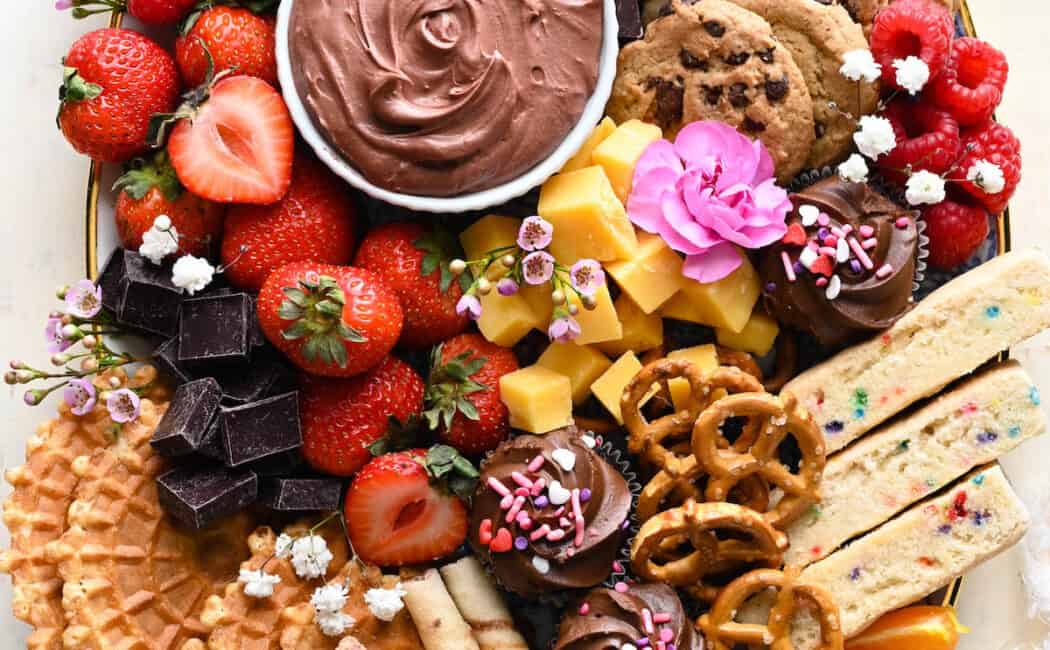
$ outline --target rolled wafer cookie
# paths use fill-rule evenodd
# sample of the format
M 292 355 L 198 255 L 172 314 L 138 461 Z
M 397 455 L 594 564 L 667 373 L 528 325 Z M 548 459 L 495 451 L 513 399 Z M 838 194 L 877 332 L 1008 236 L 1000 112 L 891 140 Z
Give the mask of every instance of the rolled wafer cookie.
M 472 633 L 471 628 L 464 619 L 436 569 L 429 569 L 421 577 L 404 582 L 402 586 L 406 593 L 404 600 L 426 650 L 481 650 Z
M 828 454 L 843 448 L 911 404 L 936 393 L 952 381 L 967 374 L 1002 351 L 1050 327 L 1050 261 L 1044 253 L 1030 250 L 1004 254 L 953 280 L 923 300 L 892 327 L 871 341 L 851 347 L 792 380 L 782 391 L 793 394 L 810 411 L 826 436 Z
M 1016 361 L 1008 361 L 987 370 L 905 418 L 882 427 L 856 444 L 828 459 L 822 484 L 822 502 L 787 529 L 791 546 L 784 559 L 788 565 L 806 566 L 827 556 L 848 540 L 881 524 L 909 505 L 939 490 L 975 467 L 991 462 L 1029 439 L 1045 432 L 1047 423 L 1037 400 L 1032 399 L 1034 387 L 1032 380 Z
M 515 627 L 510 612 L 491 579 L 475 557 L 469 556 L 454 563 L 441 567 L 440 572 L 448 591 L 460 612 L 471 628 L 480 650 L 528 650 L 528 644 Z

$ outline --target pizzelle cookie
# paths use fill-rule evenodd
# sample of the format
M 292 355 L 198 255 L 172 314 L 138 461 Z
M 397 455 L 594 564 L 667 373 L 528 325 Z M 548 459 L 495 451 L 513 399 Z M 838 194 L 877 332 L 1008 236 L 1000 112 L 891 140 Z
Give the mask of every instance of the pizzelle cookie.
M 607 111 L 618 123 L 636 118 L 659 125 L 671 141 L 683 125 L 700 120 L 724 121 L 765 144 L 775 162 L 778 179 L 788 181 L 804 168 L 814 142 L 813 105 L 804 77 L 787 49 L 778 42 L 769 23 L 756 14 L 724 0 L 707 0 L 690 6 L 675 0 L 672 13 L 649 24 L 644 40 L 631 43 L 620 51 L 617 76 Z
M 761 16 L 771 25 L 774 35 L 789 51 L 804 76 L 813 103 L 815 135 L 816 139 L 806 162 L 807 168 L 820 168 L 843 160 L 853 146 L 852 136 L 856 129 L 855 121 L 844 114 L 859 116 L 875 112 L 879 96 L 877 84 L 851 82 L 839 73 L 845 53 L 869 47 L 861 27 L 854 23 L 845 9 L 839 6 L 822 4 L 813 0 L 731 0 L 737 4 Z

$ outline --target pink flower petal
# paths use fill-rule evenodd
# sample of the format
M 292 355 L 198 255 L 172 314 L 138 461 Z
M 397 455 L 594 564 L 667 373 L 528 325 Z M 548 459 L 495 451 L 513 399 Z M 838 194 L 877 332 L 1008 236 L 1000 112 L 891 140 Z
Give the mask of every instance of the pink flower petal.
M 665 190 L 673 188 L 678 178 L 678 172 L 668 168 L 655 168 L 639 179 L 637 175 L 635 186 L 628 198 L 627 207 L 628 218 L 637 226 L 650 233 L 658 233 L 664 218 L 662 211 L 662 197 Z
M 717 281 L 726 277 L 738 268 L 742 263 L 741 255 L 732 244 L 724 243 L 708 249 L 700 254 L 687 256 L 682 271 L 685 276 L 703 283 L 709 283 Z
M 667 170 L 672 172 L 676 175 L 681 174 L 684 169 L 682 164 L 675 152 L 674 146 L 668 140 L 659 140 L 650 144 L 636 163 L 633 177 L 635 187 L 649 173 L 656 170 Z
M 678 251 L 687 254 L 692 254 L 700 252 L 709 246 L 711 241 L 711 233 L 705 228 L 694 220 L 678 193 L 669 191 L 664 194 L 662 205 L 663 213 L 665 220 L 658 232 L 669 246 Z

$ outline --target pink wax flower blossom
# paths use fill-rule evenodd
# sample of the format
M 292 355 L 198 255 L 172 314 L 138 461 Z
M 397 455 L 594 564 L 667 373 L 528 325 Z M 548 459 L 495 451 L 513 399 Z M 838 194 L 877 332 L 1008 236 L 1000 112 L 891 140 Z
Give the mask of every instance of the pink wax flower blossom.
M 700 282 L 714 282 L 727 276 L 742 264 L 737 247 L 755 249 L 775 243 L 786 233 L 785 219 L 792 207 L 786 191 L 776 185 L 772 158 L 761 141 L 752 141 L 727 124 L 709 121 L 691 123 L 680 132 L 674 144 L 666 140 L 656 141 L 646 149 L 635 168 L 632 191 L 628 199 L 627 212 L 632 222 L 645 231 L 659 235 L 672 249 L 687 255 L 682 274 Z
M 482 312 L 482 306 L 479 299 L 474 294 L 465 294 L 458 301 L 455 309 L 457 314 L 461 316 L 465 315 L 471 320 L 477 321 L 481 316 Z
M 102 308 L 102 290 L 89 279 L 82 279 L 66 291 L 65 302 L 68 312 L 77 318 L 90 319 L 97 315 Z
M 111 418 L 114 422 L 123 423 L 131 422 L 138 418 L 141 404 L 139 396 L 132 390 L 126 388 L 122 388 L 111 392 L 107 400 L 106 406 Z
M 523 220 L 520 227 L 516 243 L 522 250 L 530 252 L 544 249 L 551 244 L 553 233 L 553 225 L 541 217 L 537 216 L 532 216 Z
M 74 4 L 73 0 L 56 0 L 55 5 L 55 9 L 59 11 L 67 10 L 73 8 Z
M 570 270 L 570 280 L 573 287 L 582 295 L 589 296 L 593 296 L 597 290 L 605 284 L 605 274 L 600 264 L 596 261 L 592 259 L 581 259 L 574 264 Z
M 566 315 L 558 318 L 551 322 L 548 329 L 548 334 L 549 338 L 552 342 L 563 343 L 567 343 L 572 341 L 578 337 L 582 331 L 577 321 L 571 316 Z
M 89 379 L 78 378 L 70 380 L 64 390 L 63 397 L 67 405 L 69 405 L 73 414 L 78 416 L 82 416 L 92 411 L 96 403 L 97 393 L 96 389 Z
M 522 261 L 522 267 L 524 279 L 529 285 L 540 285 L 550 281 L 555 269 L 555 261 L 554 257 L 547 253 L 542 251 L 536 251 L 524 257 Z
M 514 295 L 519 291 L 519 284 L 513 278 L 505 277 L 498 281 L 497 288 L 499 295 L 506 297 Z
M 45 336 L 47 343 L 47 352 L 50 354 L 60 353 L 72 347 L 73 341 L 67 339 L 63 333 L 64 326 L 61 320 L 57 318 L 48 318 L 45 330 Z

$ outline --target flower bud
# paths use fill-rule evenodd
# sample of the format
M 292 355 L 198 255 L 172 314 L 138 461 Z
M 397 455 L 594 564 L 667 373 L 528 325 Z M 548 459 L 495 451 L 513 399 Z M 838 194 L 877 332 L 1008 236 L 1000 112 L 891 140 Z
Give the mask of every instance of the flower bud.
M 449 264 L 449 269 L 452 274 L 456 275 L 460 275 L 466 271 L 467 265 L 465 261 L 460 259 L 453 259 Z
M 82 360 L 80 364 L 82 371 L 90 373 L 94 372 L 98 370 L 98 362 L 96 358 L 92 357 L 87 357 Z
M 7 371 L 4 375 L 4 380 L 6 384 L 10 385 L 14 385 L 18 383 L 18 379 L 14 371 Z
M 488 295 L 492 290 L 492 283 L 486 278 L 483 277 L 478 280 L 477 285 L 477 293 L 483 296 Z
M 19 370 L 14 373 L 18 383 L 27 383 L 35 379 L 36 374 L 28 370 Z
M 115 389 L 121 387 L 121 380 L 115 376 L 111 376 L 109 379 L 109 385 Z
M 516 259 L 514 255 L 508 254 L 501 257 L 501 262 L 507 269 L 511 268 L 515 265 Z
M 10 368 L 13 370 L 19 370 L 25 368 L 25 363 L 19 360 L 11 360 L 9 363 Z
M 48 318 L 61 319 L 64 314 L 61 311 L 57 310 L 53 310 L 48 314 Z
M 40 390 L 28 390 L 23 396 L 23 400 L 28 406 L 37 406 L 44 397 L 44 391 Z
M 73 340 L 82 334 L 78 328 L 72 324 L 67 324 L 63 326 L 61 332 L 63 337 L 68 340 Z
M 73 318 L 69 313 L 65 313 L 60 315 L 60 320 L 63 325 L 69 324 L 73 322 Z
M 582 295 L 580 298 L 581 302 L 585 309 L 589 310 L 593 310 L 597 307 L 597 303 L 596 299 L 592 296 Z
M 60 300 L 64 300 L 68 291 L 70 287 L 67 285 L 61 285 L 56 289 L 55 294 L 56 298 Z
M 54 366 L 58 367 L 63 366 L 68 363 L 70 359 L 69 355 L 62 353 L 57 353 L 52 355 L 50 359 L 50 363 Z
M 579 311 L 579 307 L 575 304 L 570 304 L 567 309 L 570 315 L 574 316 L 578 315 Z
M 565 304 L 566 300 L 566 296 L 562 290 L 558 289 L 553 291 L 551 295 L 552 301 L 555 306 L 560 306 Z
M 87 335 L 81 340 L 81 344 L 87 349 L 93 349 L 97 345 L 98 341 L 97 337 L 93 335 Z

